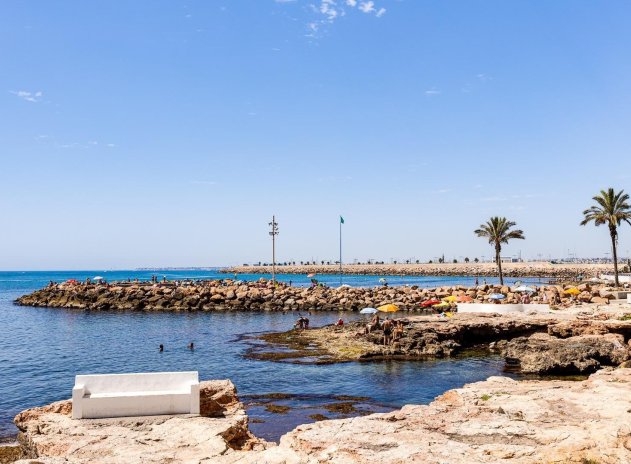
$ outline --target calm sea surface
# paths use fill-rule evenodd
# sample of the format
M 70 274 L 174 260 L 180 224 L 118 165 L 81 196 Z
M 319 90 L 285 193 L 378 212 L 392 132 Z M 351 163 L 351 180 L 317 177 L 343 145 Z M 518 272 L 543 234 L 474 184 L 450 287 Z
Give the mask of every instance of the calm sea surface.
M 199 370 L 201 379 L 231 379 L 243 396 L 267 393 L 289 393 L 297 396 L 284 402 L 293 409 L 286 414 L 273 414 L 254 401 L 248 402 L 253 432 L 268 439 L 274 439 L 299 424 L 310 420 L 307 416 L 334 395 L 365 396 L 372 410 L 386 410 L 410 403 L 426 403 L 446 390 L 493 375 L 502 375 L 503 362 L 497 358 L 468 358 L 427 362 L 348 363 L 333 365 L 303 365 L 275 363 L 242 358 L 248 346 L 239 336 L 260 332 L 288 330 L 293 324 L 297 314 L 267 313 L 158 313 L 84 312 L 72 310 L 20 307 L 11 303 L 19 296 L 45 286 L 51 280 L 59 282 L 72 278 L 80 280 L 99 275 L 111 281 L 136 278 L 148 280 L 153 274 L 170 279 L 205 279 L 226 277 L 215 271 L 108 271 L 52 271 L 48 272 L 0 272 L 0 437 L 16 434 L 12 419 L 21 410 L 70 397 L 75 375 L 79 373 L 100 373 Z M 390 285 L 414 284 L 428 287 L 453 284 L 473 284 L 472 278 L 402 277 L 386 277 Z M 344 283 L 359 286 L 378 285 L 379 276 L 344 276 Z M 334 323 L 339 313 L 313 313 L 310 317 L 312 326 Z M 279 275 L 279 280 L 290 281 L 296 285 L 309 285 L 307 276 Z M 321 282 L 339 285 L 339 276 L 318 276 Z M 261 275 L 239 275 L 239 279 L 256 280 Z M 340 313 L 347 320 L 361 316 L 350 313 Z M 186 347 L 192 340 L 197 348 L 192 353 Z M 165 352 L 159 354 L 157 346 L 165 344 Z

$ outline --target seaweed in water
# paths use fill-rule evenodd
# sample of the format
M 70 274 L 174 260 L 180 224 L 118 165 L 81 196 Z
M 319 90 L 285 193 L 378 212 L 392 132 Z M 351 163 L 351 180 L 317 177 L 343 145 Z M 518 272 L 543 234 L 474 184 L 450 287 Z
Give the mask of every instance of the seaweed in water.
M 268 404 L 265 408 L 266 411 L 277 414 L 286 414 L 292 409 L 288 406 L 272 404 Z

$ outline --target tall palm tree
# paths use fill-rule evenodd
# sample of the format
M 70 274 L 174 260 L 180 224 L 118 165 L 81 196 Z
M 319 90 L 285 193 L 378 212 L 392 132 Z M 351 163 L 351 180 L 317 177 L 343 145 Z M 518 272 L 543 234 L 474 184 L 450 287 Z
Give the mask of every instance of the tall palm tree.
M 622 190 L 616 193 L 613 188 L 609 188 L 607 191 L 601 190 L 599 194 L 593 197 L 596 204 L 583 211 L 584 218 L 580 224 L 585 225 L 592 221 L 597 227 L 607 223 L 612 243 L 612 252 L 614 264 L 615 281 L 615 285 L 619 286 L 617 255 L 617 239 L 618 235 L 617 228 L 621 225 L 623 221 L 631 225 L 631 207 L 628 202 L 630 197 Z
M 525 239 L 525 237 L 522 230 L 509 230 L 517 224 L 517 223 L 509 221 L 504 217 L 491 217 L 487 222 L 474 231 L 477 236 L 487 238 L 490 244 L 493 244 L 495 249 L 495 258 L 499 273 L 500 284 L 503 285 L 503 276 L 501 262 L 501 243 L 507 243 L 511 239 Z

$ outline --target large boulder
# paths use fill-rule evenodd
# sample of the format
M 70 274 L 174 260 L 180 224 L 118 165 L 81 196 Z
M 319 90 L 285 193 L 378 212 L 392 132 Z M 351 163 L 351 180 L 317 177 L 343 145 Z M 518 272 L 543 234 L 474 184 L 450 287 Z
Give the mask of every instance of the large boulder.
M 200 415 L 207 417 L 222 417 L 228 414 L 233 414 L 238 408 L 242 407 L 237 396 L 237 390 L 233 383 L 229 380 L 211 380 L 200 382 Z
M 521 371 L 525 373 L 558 375 L 591 373 L 604 366 L 617 366 L 627 360 L 631 359 L 631 351 L 629 346 L 625 344 L 623 335 L 616 334 L 571 336 L 567 338 L 558 338 L 542 333 L 537 333 L 527 337 L 520 337 L 510 340 L 503 352 L 504 357 L 514 365 L 517 360 Z

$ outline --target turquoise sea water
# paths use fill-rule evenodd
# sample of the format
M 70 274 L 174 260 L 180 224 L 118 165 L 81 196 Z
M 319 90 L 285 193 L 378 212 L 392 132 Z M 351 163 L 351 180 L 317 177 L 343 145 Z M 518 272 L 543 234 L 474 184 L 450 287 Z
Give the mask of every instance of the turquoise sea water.
M 385 410 L 411 403 L 426 403 L 446 390 L 502 373 L 503 362 L 497 358 L 472 358 L 422 362 L 349 363 L 330 365 L 296 365 L 246 359 L 242 356 L 249 346 L 240 336 L 267 331 L 280 331 L 290 329 L 297 315 L 277 313 L 161 313 L 85 312 L 72 310 L 20 307 L 12 303 L 18 297 L 46 285 L 51 280 L 59 282 L 72 278 L 80 280 L 100 275 L 109 280 L 150 279 L 151 275 L 195 279 L 224 278 L 216 271 L 178 271 L 162 272 L 140 271 L 44 271 L 40 272 L 0 272 L 0 437 L 16 434 L 11 418 L 23 409 L 69 398 L 75 375 L 79 373 L 98 373 L 183 370 L 198 370 L 202 379 L 230 378 L 244 395 L 279 392 L 300 395 L 291 405 L 298 408 L 284 415 L 270 414 L 253 402 L 248 413 L 255 420 L 251 427 L 255 433 L 269 439 L 277 439 L 279 435 L 308 420 L 305 408 L 330 399 L 331 395 L 366 396 L 374 410 Z M 388 277 L 390 285 L 409 284 L 431 286 L 472 282 L 469 278 L 401 277 Z M 361 286 L 376 285 L 380 276 L 344 276 L 344 283 Z M 313 326 L 331 324 L 339 317 L 338 313 L 314 313 L 310 318 Z M 279 279 L 298 285 L 309 285 L 307 276 L 280 275 Z M 339 284 L 339 276 L 321 276 L 321 281 Z M 339 313 L 346 321 L 361 316 L 351 313 Z M 255 280 L 261 275 L 239 275 L 240 279 Z M 185 347 L 192 340 L 197 348 L 192 352 Z M 157 348 L 162 342 L 166 351 L 160 354 Z

